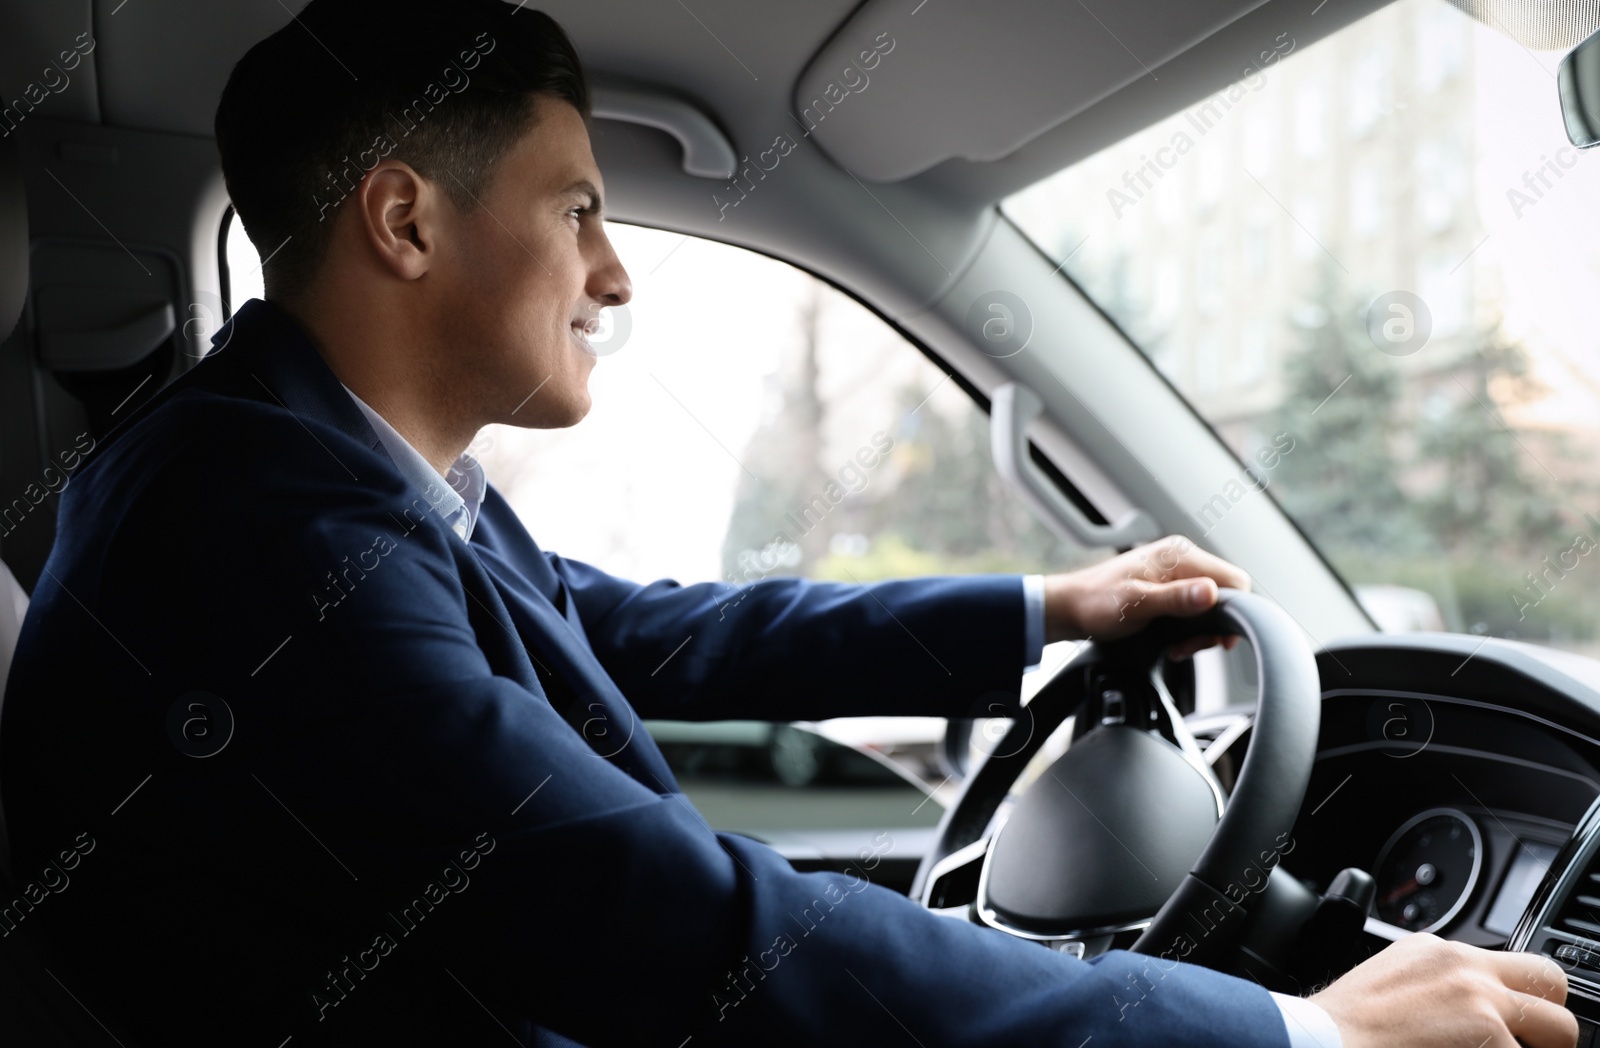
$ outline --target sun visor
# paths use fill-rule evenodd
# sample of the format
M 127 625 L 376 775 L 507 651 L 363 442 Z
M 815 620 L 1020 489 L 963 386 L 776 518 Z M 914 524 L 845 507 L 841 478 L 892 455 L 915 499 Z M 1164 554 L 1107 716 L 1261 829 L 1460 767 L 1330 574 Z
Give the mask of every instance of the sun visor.
M 927 2 L 907 15 L 905 0 L 866 0 L 819 52 L 798 80 L 788 138 L 815 140 L 836 162 L 860 178 L 882 182 L 906 179 L 953 157 L 985 162 L 1005 157 L 1030 140 L 1141 77 L 1158 76 L 1160 65 L 1262 4 L 1265 0 L 1170 0 L 1132 5 L 1103 0 L 1046 3 L 1041 0 L 992 0 L 982 3 Z M 1264 38 L 1261 49 L 1270 53 L 1275 42 Z

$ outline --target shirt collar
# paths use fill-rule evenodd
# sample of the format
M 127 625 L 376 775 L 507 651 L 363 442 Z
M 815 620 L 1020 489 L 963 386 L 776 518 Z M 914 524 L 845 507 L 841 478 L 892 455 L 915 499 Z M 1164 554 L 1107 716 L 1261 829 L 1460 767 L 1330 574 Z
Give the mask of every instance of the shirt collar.
M 367 420 L 402 476 L 416 488 L 453 531 L 465 541 L 470 539 L 486 490 L 487 482 L 480 460 L 465 451 L 443 476 L 402 436 L 380 415 L 347 387 L 343 387 Z

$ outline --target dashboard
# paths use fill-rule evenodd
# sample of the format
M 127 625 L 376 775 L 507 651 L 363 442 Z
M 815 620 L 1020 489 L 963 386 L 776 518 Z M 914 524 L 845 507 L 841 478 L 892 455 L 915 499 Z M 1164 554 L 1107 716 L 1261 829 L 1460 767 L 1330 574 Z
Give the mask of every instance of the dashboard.
M 1569 973 L 1568 1005 L 1583 1026 L 1582 1046 L 1600 1046 L 1600 661 L 1511 641 L 1441 633 L 1370 635 L 1324 646 L 1316 655 L 1322 703 L 1312 773 L 1294 825 L 1242 882 L 1260 893 L 1234 953 L 1217 966 L 1283 992 L 1309 994 L 1394 941 L 1423 932 L 1484 948 L 1543 953 Z M 969 822 L 954 848 L 930 865 L 913 893 L 922 904 L 945 916 L 984 923 L 1080 957 L 1134 945 L 1153 922 L 1123 917 L 1066 931 L 1043 926 L 1016 927 L 992 905 L 984 882 L 1002 826 L 1026 802 L 1026 794 L 989 815 L 989 833 Z M 1250 743 L 1254 710 L 1233 707 L 1184 719 L 1221 791 L 1231 790 Z M 1062 741 L 1054 756 L 1046 745 L 1030 761 L 1047 765 L 1066 750 L 1070 732 L 1064 725 L 1049 736 Z
M 1294 839 L 1300 845 L 1286 865 L 1311 886 L 1324 890 L 1342 868 L 1357 867 L 1372 874 L 1377 894 L 1370 917 L 1395 932 L 1431 932 L 1485 947 L 1506 944 L 1549 866 L 1600 793 L 1600 745 L 1508 705 L 1493 705 L 1466 697 L 1388 689 L 1353 688 L 1325 694 L 1319 752 Z
M 1426 932 L 1484 947 L 1540 952 L 1557 960 L 1569 972 L 1570 1006 L 1585 1024 L 1584 1045 L 1600 1030 L 1600 662 L 1519 643 L 1443 634 L 1408 634 L 1365 639 L 1327 647 L 1317 655 L 1324 696 L 1315 768 L 1282 866 L 1307 886 L 1321 893 L 1350 867 L 1370 874 L 1374 884 L 1361 953 L 1370 953 L 1407 934 Z M 1206 753 L 1223 776 L 1238 752 Z M 1247 731 L 1217 742 L 1233 752 L 1249 737 Z

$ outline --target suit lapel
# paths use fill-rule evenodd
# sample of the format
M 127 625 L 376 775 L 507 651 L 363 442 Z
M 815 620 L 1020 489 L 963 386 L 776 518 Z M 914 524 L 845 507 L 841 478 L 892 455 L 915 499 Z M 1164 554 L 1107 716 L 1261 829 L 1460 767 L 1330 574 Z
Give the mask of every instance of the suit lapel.
M 594 749 L 652 790 L 675 791 L 679 788 L 658 747 L 648 735 L 636 713 L 593 654 L 569 594 L 565 616 L 546 595 L 563 585 L 498 491 L 489 490 L 469 547 L 494 581 L 520 633 L 540 667 L 540 679 L 553 704 Z

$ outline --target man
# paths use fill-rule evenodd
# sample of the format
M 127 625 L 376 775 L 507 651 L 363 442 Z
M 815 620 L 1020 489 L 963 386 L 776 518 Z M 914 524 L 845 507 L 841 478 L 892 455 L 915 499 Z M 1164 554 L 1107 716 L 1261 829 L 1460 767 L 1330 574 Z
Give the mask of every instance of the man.
M 246 305 L 207 359 L 105 444 L 64 493 L 58 538 L 27 619 L 4 711 L 5 789 L 17 880 L 45 886 L 7 921 L 44 934 L 56 976 L 128 1044 L 338 1044 L 839 1045 L 1313 1044 L 1386 1045 L 1573 1044 L 1560 969 L 1542 958 L 1488 954 L 1418 937 L 1388 951 L 1306 1004 L 1204 969 L 1179 965 L 1128 1015 L 1115 999 L 1143 960 L 1116 953 L 1089 964 L 925 910 L 877 886 L 842 894 L 829 874 L 802 875 L 756 842 L 712 833 L 690 808 L 634 714 L 690 718 L 962 713 L 981 695 L 1017 700 L 1019 670 L 1043 640 L 1131 630 L 1157 614 L 1198 612 L 1241 571 L 1175 541 L 1163 579 L 1129 580 L 1144 550 L 1038 584 L 1003 575 L 844 586 L 775 578 L 754 584 L 724 620 L 722 586 L 637 585 L 541 551 L 462 451 L 485 423 L 569 427 L 588 411 L 589 333 L 599 308 L 627 302 L 631 287 L 600 226 L 601 179 L 588 147 L 583 73 L 562 32 L 542 14 L 490 0 L 317 0 L 238 64 L 218 109 L 217 137 L 231 197 L 266 262 L 267 302 Z

